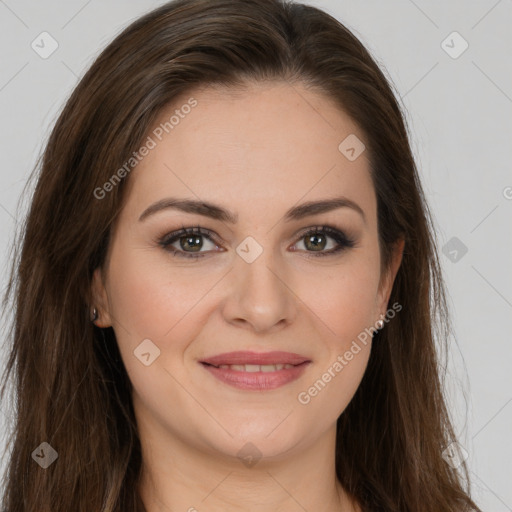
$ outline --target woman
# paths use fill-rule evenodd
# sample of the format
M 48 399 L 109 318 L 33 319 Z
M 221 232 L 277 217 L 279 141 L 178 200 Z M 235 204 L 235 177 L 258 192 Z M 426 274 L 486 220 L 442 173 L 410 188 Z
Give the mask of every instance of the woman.
M 343 25 L 317 8 L 278 0 L 180 0 L 164 5 L 128 26 L 102 53 L 74 90 L 49 139 L 4 304 L 13 299 L 12 347 L 4 382 L 13 373 L 18 401 L 3 511 L 276 511 L 479 511 L 463 484 L 468 476 L 463 458 L 453 465 L 457 445 L 442 391 L 436 339 L 446 348 L 449 323 L 431 219 L 412 155 L 403 116 L 391 88 L 368 51 Z

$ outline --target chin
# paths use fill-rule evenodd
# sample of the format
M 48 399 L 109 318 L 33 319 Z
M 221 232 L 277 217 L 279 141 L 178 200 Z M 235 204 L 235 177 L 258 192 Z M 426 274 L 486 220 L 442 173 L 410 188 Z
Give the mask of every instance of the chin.
M 233 437 L 230 437 L 226 434 L 223 442 L 219 444 L 219 439 L 212 440 L 212 446 L 229 456 L 236 456 L 240 458 L 247 456 L 268 458 L 272 458 L 278 460 L 301 443 L 304 439 L 307 431 L 301 433 L 292 422 L 283 421 L 284 416 L 280 418 L 275 416 L 269 420 L 263 421 L 241 422 L 237 424 L 231 424 L 228 430 Z

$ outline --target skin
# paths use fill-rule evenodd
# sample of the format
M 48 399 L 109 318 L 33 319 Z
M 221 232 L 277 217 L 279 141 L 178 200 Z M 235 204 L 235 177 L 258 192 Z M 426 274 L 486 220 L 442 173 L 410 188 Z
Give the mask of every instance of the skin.
M 335 479 L 335 422 L 351 400 L 366 370 L 372 340 L 307 404 L 300 404 L 297 394 L 308 389 L 348 349 L 359 334 L 385 315 L 392 286 L 402 257 L 403 243 L 398 244 L 389 270 L 381 276 L 376 203 L 366 152 L 351 162 L 337 148 L 350 133 L 365 139 L 355 123 L 328 98 L 294 83 L 251 84 L 247 90 L 208 87 L 194 90 L 164 110 L 156 125 L 166 120 L 193 95 L 199 104 L 139 163 L 129 176 L 124 206 L 115 227 L 104 267 L 95 271 L 92 290 L 99 313 L 98 326 L 114 329 L 124 363 L 134 388 L 133 400 L 143 452 L 144 470 L 140 490 L 148 512 L 173 511 L 228 511 L 278 512 L 361 510 Z M 236 389 L 217 380 L 198 362 L 206 357 L 235 350 L 269 351 L 280 350 L 303 354 L 313 361 L 299 379 L 274 390 L 252 391 Z M 235 224 L 173 209 L 162 210 L 139 222 L 139 216 L 149 205 L 169 196 L 212 202 L 239 215 Z M 204 258 L 187 259 L 172 255 L 157 243 L 158 238 L 184 227 L 199 226 L 215 232 L 217 240 L 202 236 Z M 320 257 L 301 232 L 320 225 L 329 225 L 355 239 L 355 245 L 330 256 Z M 294 205 L 342 195 L 359 204 L 366 218 L 347 206 L 286 223 L 283 214 Z M 144 339 L 150 339 L 160 350 L 160 356 L 147 367 L 132 353 Z M 264 251 L 250 264 L 235 251 L 248 235 L 254 238 Z M 250 441 L 263 456 L 252 468 L 243 463 L 236 453 Z M 319 252 L 327 252 L 338 244 L 328 235 Z M 177 239 L 174 249 L 197 254 Z

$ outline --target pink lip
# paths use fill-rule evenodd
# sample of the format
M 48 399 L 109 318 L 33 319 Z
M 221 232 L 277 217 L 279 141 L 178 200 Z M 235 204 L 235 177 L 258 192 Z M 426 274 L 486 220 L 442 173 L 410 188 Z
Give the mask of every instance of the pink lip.
M 239 365 L 250 364 L 259 365 L 282 364 L 290 364 L 297 365 L 310 361 L 308 358 L 294 353 L 278 351 L 268 352 L 262 353 L 246 351 L 234 351 L 236 352 L 223 353 L 200 361 L 200 362 L 210 364 L 215 366 L 224 365 L 241 364 Z
M 273 352 L 261 353 L 240 351 L 221 354 L 201 361 L 202 366 L 219 380 L 238 389 L 251 390 L 268 390 L 280 387 L 299 378 L 311 361 L 305 357 L 298 354 L 286 352 Z M 243 365 L 247 364 L 258 365 L 287 364 L 295 365 L 291 368 L 285 368 L 271 372 L 252 372 L 240 371 L 227 368 L 217 368 L 221 365 L 236 365 Z
M 299 378 L 308 366 L 309 362 L 305 362 L 301 364 L 287 369 L 283 369 L 271 372 L 249 372 L 220 368 L 203 363 L 203 367 L 218 379 L 229 385 L 240 389 L 249 390 L 268 390 L 280 387 Z

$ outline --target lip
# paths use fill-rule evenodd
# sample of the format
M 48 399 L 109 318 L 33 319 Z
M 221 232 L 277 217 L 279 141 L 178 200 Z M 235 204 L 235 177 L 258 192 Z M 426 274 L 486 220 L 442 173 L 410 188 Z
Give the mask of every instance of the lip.
M 311 361 L 307 357 L 288 352 L 270 352 L 262 353 L 242 351 L 221 354 L 206 359 L 200 362 L 203 367 L 215 377 L 221 381 L 235 388 L 246 390 L 254 390 L 258 391 L 276 389 L 298 379 L 304 372 Z M 247 365 L 267 365 L 282 364 L 293 365 L 293 367 L 267 372 L 262 371 L 250 372 L 217 367 L 221 365 Z
M 235 351 L 221 354 L 201 360 L 200 363 L 207 363 L 214 366 L 238 364 L 240 365 L 249 364 L 259 365 L 286 364 L 299 365 L 305 362 L 310 362 L 310 359 L 299 354 L 289 352 L 277 351 L 267 352 L 261 353 L 249 351 Z
M 283 369 L 270 372 L 250 372 L 234 370 L 227 368 L 219 368 L 202 362 L 202 366 L 214 376 L 221 381 L 235 388 L 246 390 L 254 390 L 259 391 L 275 389 L 298 379 L 304 372 L 310 362 L 304 362 L 291 368 Z

